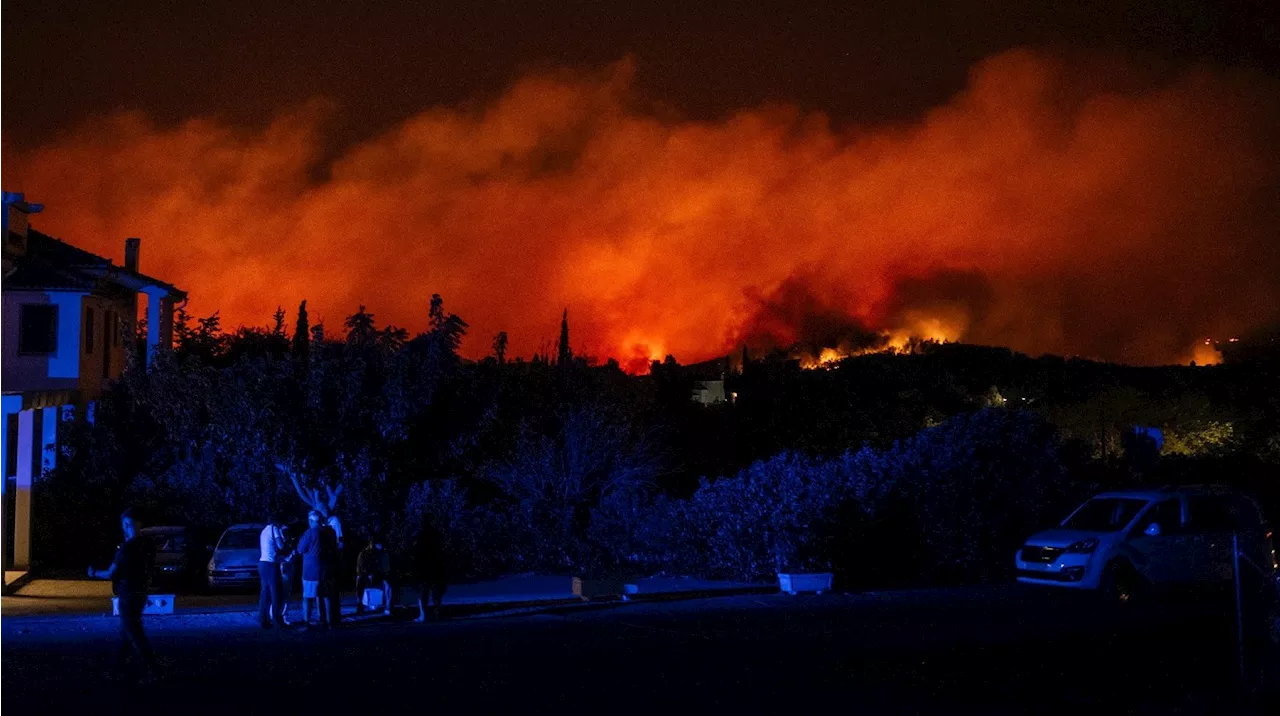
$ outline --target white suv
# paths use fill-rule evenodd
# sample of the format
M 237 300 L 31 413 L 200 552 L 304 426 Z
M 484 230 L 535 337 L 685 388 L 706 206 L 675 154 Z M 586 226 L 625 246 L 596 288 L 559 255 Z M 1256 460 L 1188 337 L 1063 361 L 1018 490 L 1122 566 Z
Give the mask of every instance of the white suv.
M 1271 532 L 1255 500 L 1226 488 L 1196 486 L 1101 493 L 1084 503 L 1056 528 L 1032 535 L 1016 555 L 1017 579 L 1021 582 L 1102 591 L 1119 600 L 1127 600 L 1139 588 L 1203 585 L 1232 579 L 1232 534 L 1238 536 L 1241 553 L 1274 580 L 1277 565 Z

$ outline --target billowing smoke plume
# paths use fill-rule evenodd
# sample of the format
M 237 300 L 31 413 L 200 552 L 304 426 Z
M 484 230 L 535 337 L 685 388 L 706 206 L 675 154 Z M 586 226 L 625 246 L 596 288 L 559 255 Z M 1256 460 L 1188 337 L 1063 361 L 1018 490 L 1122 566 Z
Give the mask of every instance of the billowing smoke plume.
M 36 226 L 117 258 L 125 236 L 143 236 L 143 269 L 188 288 L 196 314 L 221 309 L 225 325 L 266 323 L 276 306 L 308 299 L 312 317 L 333 324 L 365 303 L 380 321 L 420 329 L 433 291 L 473 325 L 464 353 L 483 354 L 499 329 L 511 335 L 511 354 L 528 355 L 554 338 L 562 308 L 569 307 L 576 350 L 637 365 L 670 353 L 687 362 L 733 351 L 743 342 L 869 342 L 910 334 L 1144 363 L 1187 360 L 1195 343 L 1239 333 L 1280 319 L 1280 175 L 1276 84 L 1264 78 L 1203 70 L 1152 80 L 1118 62 L 1076 63 L 1028 51 L 1011 51 L 975 66 L 966 90 L 920 119 L 900 126 L 835 128 L 826 117 L 781 106 L 749 108 L 715 123 L 684 121 L 635 107 L 629 61 L 600 74 L 570 73 L 525 77 L 488 105 L 432 108 L 322 165 L 324 103 L 286 113 L 265 130 L 245 131 L 202 119 L 162 128 L 133 113 L 105 117 L 5 163 L 5 185 L 47 205 Z
M 766 296 L 754 287 L 746 290 L 746 297 L 752 308 L 738 327 L 730 340 L 731 344 L 744 346 L 757 353 L 781 349 L 806 358 L 819 357 L 824 349 L 834 349 L 840 356 L 885 348 L 887 338 L 869 327 L 865 319 L 852 315 L 847 308 L 854 299 L 837 287 L 825 285 L 821 274 L 816 271 L 808 270 L 788 277 Z

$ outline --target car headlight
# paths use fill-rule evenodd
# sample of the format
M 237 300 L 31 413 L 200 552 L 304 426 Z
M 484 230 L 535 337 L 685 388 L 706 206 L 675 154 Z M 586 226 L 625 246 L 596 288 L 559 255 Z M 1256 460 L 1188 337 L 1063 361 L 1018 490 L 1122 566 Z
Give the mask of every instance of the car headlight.
M 162 571 L 167 572 L 173 572 L 178 571 L 179 567 L 176 565 L 166 565 L 162 567 Z
M 1067 553 L 1090 553 L 1094 552 L 1098 545 L 1099 541 L 1096 537 L 1078 541 L 1065 548 Z

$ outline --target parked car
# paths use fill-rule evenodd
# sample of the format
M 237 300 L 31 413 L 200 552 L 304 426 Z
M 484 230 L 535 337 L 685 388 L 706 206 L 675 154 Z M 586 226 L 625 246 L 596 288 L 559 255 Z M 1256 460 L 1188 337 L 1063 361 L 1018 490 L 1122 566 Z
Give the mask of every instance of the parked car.
M 157 589 L 185 589 L 202 586 L 205 566 L 211 551 L 201 532 L 195 528 L 184 526 L 156 526 L 143 528 L 141 534 L 151 539 L 155 548 L 155 560 L 152 582 Z
M 1265 578 L 1275 580 L 1277 565 L 1272 533 L 1258 504 L 1252 498 L 1228 488 L 1207 486 L 1104 492 L 1085 502 L 1057 527 L 1031 536 L 1015 556 L 1018 582 L 1100 591 L 1122 602 L 1144 589 L 1215 585 L 1233 579 L 1232 536 L 1237 535 L 1241 554 L 1267 573 Z
M 234 524 L 223 533 L 214 550 L 208 564 L 208 584 L 210 588 L 243 587 L 256 586 L 259 580 L 258 565 L 260 554 L 260 535 L 265 525 L 261 523 Z

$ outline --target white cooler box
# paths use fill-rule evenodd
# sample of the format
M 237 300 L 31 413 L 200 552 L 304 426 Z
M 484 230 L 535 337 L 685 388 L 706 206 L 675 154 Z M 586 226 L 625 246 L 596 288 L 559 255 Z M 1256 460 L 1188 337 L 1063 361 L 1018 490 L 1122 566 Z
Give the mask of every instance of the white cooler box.
M 174 612 L 174 594 L 156 594 L 154 595 L 148 595 L 146 603 L 143 610 L 143 615 L 170 614 Z M 119 615 L 119 601 L 118 597 L 112 597 L 112 613 L 115 617 Z
M 362 601 L 363 606 L 368 609 L 381 610 L 383 605 L 383 590 L 379 588 L 367 588 L 363 590 Z

